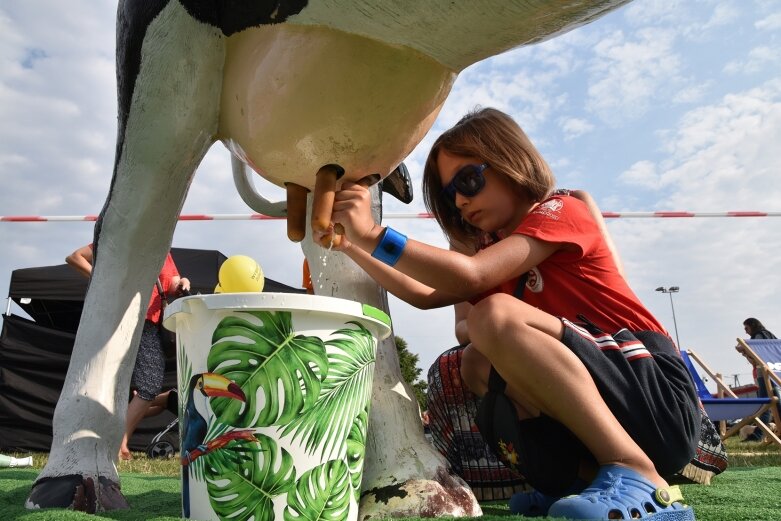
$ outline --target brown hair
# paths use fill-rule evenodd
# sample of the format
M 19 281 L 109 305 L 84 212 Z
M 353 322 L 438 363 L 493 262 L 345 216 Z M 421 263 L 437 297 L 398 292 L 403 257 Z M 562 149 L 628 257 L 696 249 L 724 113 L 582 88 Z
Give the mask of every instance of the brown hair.
M 555 178 L 546 162 L 517 123 L 507 114 L 492 108 L 475 109 L 467 114 L 454 126 L 442 134 L 434 143 L 425 164 L 422 187 L 426 207 L 434 216 L 450 241 L 474 244 L 482 232 L 462 220 L 459 212 L 451 207 L 441 196 L 442 186 L 437 161 L 438 151 L 443 150 L 456 155 L 478 157 L 490 165 L 494 172 L 507 178 L 517 189 L 519 194 L 527 197 L 533 202 L 543 201 L 555 186 Z
M 751 317 L 744 320 L 743 325 L 750 329 L 749 335 L 753 335 L 761 331 L 766 329 L 762 323 L 756 318 Z

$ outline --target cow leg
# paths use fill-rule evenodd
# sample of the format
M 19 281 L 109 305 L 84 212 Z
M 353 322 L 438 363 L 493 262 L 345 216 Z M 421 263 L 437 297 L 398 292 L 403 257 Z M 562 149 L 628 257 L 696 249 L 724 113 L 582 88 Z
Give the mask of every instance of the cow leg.
M 424 436 L 419 407 L 411 388 L 402 377 L 394 339 L 392 335 L 379 343 L 375 366 L 359 516 L 360 520 L 406 517 L 479 516 L 482 512 L 472 491 L 464 481 L 451 471 L 446 460 Z M 311 231 L 307 232 L 302 247 L 310 267 L 315 294 L 345 298 L 368 304 L 389 313 L 387 293 L 348 257 L 341 253 L 324 249 L 312 241 Z M 381 215 L 379 185 L 371 187 L 373 214 L 378 222 Z M 311 212 L 312 194 L 309 195 L 309 207 Z
M 128 507 L 121 493 L 115 463 L 124 428 L 129 383 L 148 300 L 170 244 L 176 221 L 195 169 L 216 137 L 225 40 L 219 31 L 192 19 L 177 1 L 166 2 L 146 27 L 118 24 L 118 41 L 127 41 L 122 31 L 138 31 L 134 36 L 143 38 L 136 78 L 120 64 L 117 77 L 120 89 L 120 126 L 113 181 L 96 230 L 96 262 L 63 391 L 55 411 L 53 441 L 48 463 L 34 484 L 26 504 L 27 508 L 60 507 L 93 512 Z M 145 1 L 120 4 L 120 18 L 135 7 L 146 8 Z M 127 114 L 123 114 L 123 94 L 130 96 Z

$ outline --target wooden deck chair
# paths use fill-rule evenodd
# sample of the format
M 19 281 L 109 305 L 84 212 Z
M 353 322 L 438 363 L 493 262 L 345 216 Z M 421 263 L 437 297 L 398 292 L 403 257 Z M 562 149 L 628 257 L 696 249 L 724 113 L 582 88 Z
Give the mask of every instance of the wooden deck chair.
M 759 377 L 764 379 L 765 387 L 768 391 L 768 395 L 778 397 L 778 391 L 774 392 L 774 387 L 781 388 L 781 339 L 767 339 L 745 340 L 738 338 L 738 345 L 741 351 L 745 353 L 753 365 L 757 368 Z M 778 407 L 771 408 L 773 420 L 776 425 L 777 429 L 781 429 L 781 409 Z
M 729 420 L 741 420 L 732 426 L 722 435 L 722 439 L 726 439 L 738 433 L 742 427 L 753 423 L 759 428 L 766 433 L 769 439 L 781 447 L 781 440 L 770 427 L 759 419 L 764 412 L 771 409 L 777 409 L 778 398 L 774 397 L 766 398 L 739 398 L 702 360 L 697 354 L 690 350 L 681 350 L 681 356 L 689 371 L 705 410 L 712 421 Z M 693 359 L 717 385 L 720 391 L 729 397 L 722 398 L 714 397 L 708 390 L 694 365 L 692 361 Z

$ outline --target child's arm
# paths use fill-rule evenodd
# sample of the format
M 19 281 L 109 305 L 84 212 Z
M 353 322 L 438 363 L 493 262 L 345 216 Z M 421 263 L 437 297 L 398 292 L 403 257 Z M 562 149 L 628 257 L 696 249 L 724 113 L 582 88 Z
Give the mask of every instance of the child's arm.
M 430 309 L 452 305 L 457 305 L 463 298 L 430 287 L 373 258 L 370 254 L 357 247 L 353 247 L 349 240 L 345 237 L 340 245 L 332 247 L 341 251 L 347 255 L 381 286 L 400 299 L 420 309 Z M 474 254 L 475 246 L 460 245 L 451 245 L 451 249 L 466 254 Z M 466 323 L 464 319 L 462 326 L 465 332 Z
M 460 297 L 432 288 L 375 259 L 368 253 L 359 248 L 352 245 L 348 240 L 343 238 L 343 242 L 339 249 L 345 253 L 382 287 L 402 300 L 420 309 L 429 309 L 441 307 L 456 303 L 462 300 Z
M 543 241 L 519 234 L 513 234 L 506 238 L 470 257 L 459 253 L 441 249 L 413 240 L 408 240 L 404 251 L 395 267 L 400 271 L 427 285 L 458 296 L 464 301 L 495 287 L 508 280 L 518 277 L 543 261 L 558 250 L 562 245 Z M 373 251 L 379 243 L 383 229 L 378 227 L 369 238 L 362 239 L 361 247 L 367 251 Z
M 519 276 L 540 263 L 564 245 L 557 243 L 549 243 L 519 234 L 514 234 L 472 256 L 431 246 L 411 239 L 407 241 L 402 254 L 394 267 L 399 271 L 427 286 L 458 297 L 456 301 L 467 300 L 506 281 Z M 344 250 L 350 255 L 359 255 L 352 249 L 360 249 L 367 256 L 374 252 L 385 230 L 375 223 L 371 214 L 368 189 L 353 183 L 346 183 L 336 195 L 332 220 L 344 226 L 349 243 Z M 369 272 L 382 285 L 386 284 Z

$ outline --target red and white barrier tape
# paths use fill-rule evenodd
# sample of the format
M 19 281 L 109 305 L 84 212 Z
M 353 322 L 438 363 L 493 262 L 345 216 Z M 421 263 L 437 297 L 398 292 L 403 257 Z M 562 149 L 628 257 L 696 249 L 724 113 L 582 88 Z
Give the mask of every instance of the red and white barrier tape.
M 603 212 L 603 217 L 607 219 L 620 218 L 673 218 L 728 217 L 781 217 L 781 212 L 742 211 L 712 212 L 662 211 L 655 212 Z M 212 221 L 235 220 L 284 220 L 286 217 L 276 217 L 255 213 L 249 214 L 183 214 L 179 216 L 179 221 Z M 0 216 L 0 222 L 93 222 L 97 220 L 97 215 L 73 216 L 23 216 Z M 383 219 L 430 219 L 433 215 L 425 213 L 387 213 L 383 215 Z

